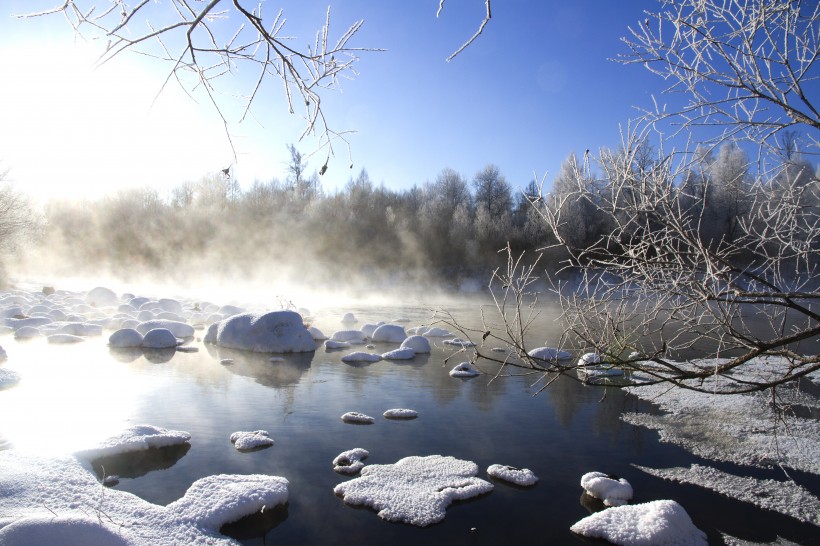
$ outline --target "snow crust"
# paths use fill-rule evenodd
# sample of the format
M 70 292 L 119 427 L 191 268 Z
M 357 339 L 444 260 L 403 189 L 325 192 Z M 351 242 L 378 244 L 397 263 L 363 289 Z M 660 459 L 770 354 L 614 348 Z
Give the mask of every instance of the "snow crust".
M 515 484 L 521 486 L 531 486 L 538 482 L 538 477 L 530 470 L 525 468 L 521 469 L 505 465 L 493 464 L 487 468 L 488 475 L 494 478 Z
M 363 459 L 365 459 L 369 456 L 369 452 L 362 448 L 354 448 L 354 449 L 342 452 L 336 457 L 334 459 L 332 463 L 334 467 L 335 472 L 347 475 L 352 475 L 358 473 L 364 466 Z
M 375 422 L 374 418 L 365 414 L 357 412 L 348 412 L 341 416 L 342 420 L 347 423 L 366 424 L 371 424 Z
M 238 431 L 231 434 L 230 440 L 238 451 L 245 451 L 254 450 L 270 446 L 274 444 L 274 440 L 270 436 L 268 432 L 264 430 L 258 430 L 254 431 Z
M 593 514 L 575 523 L 570 529 L 574 532 L 590 538 L 602 538 L 616 545 L 629 546 L 707 546 L 706 535 L 694 525 L 684 508 L 674 500 L 658 500 L 642 504 L 613 507 Z
M 393 464 L 369 465 L 362 469 L 360 477 L 338 484 L 334 489 L 334 493 L 342 498 L 346 504 L 357 506 L 367 506 L 377 511 L 381 519 L 424 527 L 440 521 L 446 516 L 446 509 L 453 501 L 467 499 L 492 491 L 494 485 L 477 477 L 478 468 L 475 463 L 441 455 L 433 455 L 424 457 L 415 456 L 404 458 Z
M 581 479 L 581 485 L 588 494 L 603 501 L 606 506 L 620 506 L 626 504 L 633 496 L 633 489 L 631 485 L 628 481 L 622 478 L 612 478 L 601 472 L 590 472 L 583 475 Z
M 635 465 L 635 467 L 651 475 L 676 482 L 692 484 L 707 488 L 733 499 L 753 504 L 762 508 L 793 517 L 801 521 L 820 526 L 820 500 L 803 487 L 791 481 L 782 481 L 736 476 L 711 467 L 692 464 L 690 468 L 680 467 L 657 469 Z

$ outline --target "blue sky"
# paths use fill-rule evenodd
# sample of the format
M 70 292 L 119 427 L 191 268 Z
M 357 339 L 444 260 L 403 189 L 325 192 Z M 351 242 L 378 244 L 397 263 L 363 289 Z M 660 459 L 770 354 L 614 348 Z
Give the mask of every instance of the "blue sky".
M 333 2 L 331 36 L 337 35 L 359 18 L 366 22 L 351 45 L 388 50 L 361 54 L 356 80 L 342 80 L 342 92 L 324 96 L 325 112 L 336 129 L 357 131 L 349 137 L 354 169 L 348 169 L 347 151 L 340 147 L 321 181 L 326 191 L 333 192 L 366 167 L 372 181 L 399 190 L 430 181 L 447 166 L 470 178 L 486 164 L 496 164 L 514 188 L 523 186 L 537 174 L 551 180 L 569 153 L 620 145 L 619 126 L 637 115 L 635 107 L 648 107 L 664 83 L 640 66 L 624 66 L 608 60 L 627 49 L 619 40 L 655 1 L 609 0 L 495 0 L 492 19 L 478 40 L 450 63 L 444 60 L 475 32 L 484 16 L 483 0 L 447 0 L 440 18 L 435 18 L 439 0 L 342 0 Z M 75 45 L 70 28 L 60 16 L 23 20 L 10 15 L 54 6 L 58 0 L 12 1 L 0 5 L 0 70 L 13 75 L 0 90 L 0 159 L 18 185 L 41 194 L 89 197 L 127 185 L 151 184 L 162 189 L 215 172 L 234 161 L 220 121 L 209 104 L 192 102 L 175 88 L 169 88 L 151 105 L 168 67 L 138 56 L 124 56 L 95 71 L 88 69 L 95 45 Z M 239 156 L 234 170 L 241 184 L 284 177 L 288 142 L 308 154 L 317 144 L 309 137 L 297 143 L 303 120 L 288 114 L 280 85 L 272 85 L 254 110 L 254 119 L 239 124 L 239 102 L 227 95 L 221 98 Z M 297 37 L 296 45 L 311 41 L 324 20 L 327 3 L 289 0 L 262 3 L 271 18 L 281 6 L 287 19 L 286 34 Z M 308 168 L 319 169 L 324 158 L 313 157 Z M 232 83 L 240 86 L 250 74 L 246 70 Z

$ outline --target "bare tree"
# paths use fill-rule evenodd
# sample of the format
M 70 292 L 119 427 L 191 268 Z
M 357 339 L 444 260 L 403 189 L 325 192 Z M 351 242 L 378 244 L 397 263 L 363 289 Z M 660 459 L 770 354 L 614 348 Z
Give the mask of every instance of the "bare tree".
M 667 109 L 659 104 L 655 110 L 646 112 L 649 121 L 671 120 L 677 123 L 677 132 L 685 132 L 704 126 L 717 129 L 710 142 L 719 143 L 730 137 L 746 139 L 769 151 L 777 148 L 777 135 L 783 130 L 802 126 L 810 131 L 808 136 L 815 151 L 819 145 L 820 113 L 811 90 L 818 80 L 817 61 L 820 56 L 820 6 L 817 2 L 776 0 L 662 0 L 660 11 L 646 11 L 646 19 L 630 29 L 631 35 L 624 40 L 631 52 L 616 59 L 627 64 L 641 64 L 670 83 L 667 92 L 685 95 L 690 100 L 680 108 Z
M 5 254 L 15 250 L 24 238 L 31 235 L 36 231 L 38 224 L 28 200 L 13 187 L 8 177 L 9 171 L 4 169 L 0 173 L 0 254 Z

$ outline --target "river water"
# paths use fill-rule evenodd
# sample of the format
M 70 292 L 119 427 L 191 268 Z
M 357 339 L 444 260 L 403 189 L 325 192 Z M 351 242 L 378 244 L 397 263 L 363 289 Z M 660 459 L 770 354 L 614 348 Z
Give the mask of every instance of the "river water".
M 644 474 L 632 464 L 659 468 L 708 463 L 673 445 L 660 443 L 656 432 L 626 424 L 619 417 L 623 411 L 653 411 L 651 406 L 613 388 L 591 387 L 563 377 L 537 396 L 538 376 L 454 379 L 447 372 L 462 360 L 452 347 L 433 339 L 433 353 L 410 360 L 349 365 L 340 360 L 347 351 L 318 350 L 313 354 L 285 355 L 282 362 L 270 362 L 270 356 L 223 350 L 192 340 L 198 352 L 144 353 L 110 352 L 106 334 L 77 345 L 49 345 L 44 338 L 17 342 L 9 335 L 0 340 L 10 357 L 6 365 L 24 378 L 16 387 L 0 391 L 0 447 L 54 454 L 84 449 L 130 425 L 145 423 L 192 433 L 190 447 L 157 450 L 124 459 L 103 461 L 107 474 L 120 474 L 118 488 L 163 505 L 180 498 L 194 480 L 221 473 L 257 473 L 284 476 L 291 482 L 287 509 L 227 530 L 246 544 L 577 544 L 593 542 L 570 533 L 569 526 L 589 514 L 578 481 L 585 472 L 600 471 L 629 479 L 635 491 L 634 503 L 660 499 L 677 499 L 714 544 L 721 544 L 720 531 L 756 542 L 772 541 L 779 535 L 804 544 L 817 544 L 817 528 L 693 486 L 676 484 Z M 359 447 L 371 452 L 366 464 L 388 464 L 410 455 L 447 455 L 476 462 L 485 480 L 487 467 L 494 463 L 530 468 L 540 479 L 535 487 L 522 488 L 497 482 L 491 494 L 449 506 L 443 522 L 426 528 L 385 522 L 369 509 L 349 507 L 332 492 L 335 485 L 348 478 L 333 472 L 331 462 L 340 452 Z M 338 322 L 344 312 L 354 312 L 361 323 L 407 318 L 407 327 L 430 323 L 432 305 L 322 309 L 313 323 L 327 334 L 347 328 Z M 276 441 L 270 449 L 241 453 L 228 440 L 234 431 L 266 429 Z M 557 309 L 544 305 L 532 337 L 547 345 L 558 343 Z M 466 324 L 479 322 L 477 302 L 448 303 L 447 309 Z M 373 425 L 346 425 L 339 417 L 350 410 L 376 417 Z M 394 407 L 417 410 L 417 420 L 384 420 L 382 413 Z M 773 472 L 743 469 L 748 475 L 783 478 Z M 379 344 L 373 352 L 385 352 L 395 346 Z

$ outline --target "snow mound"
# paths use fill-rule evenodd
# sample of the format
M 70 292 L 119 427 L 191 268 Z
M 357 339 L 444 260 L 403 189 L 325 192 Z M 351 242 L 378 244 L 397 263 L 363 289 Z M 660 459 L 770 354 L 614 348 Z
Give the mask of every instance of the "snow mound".
M 343 356 L 341 359 L 344 362 L 379 362 L 382 358 L 380 354 L 371 353 L 365 352 L 354 352 Z
M 572 358 L 571 354 L 565 351 L 550 347 L 539 347 L 529 351 L 528 355 L 533 358 L 546 361 L 566 360 Z
M 382 324 L 376 328 L 371 337 L 372 341 L 376 342 L 399 343 L 403 342 L 408 337 L 404 329 L 401 325 L 389 324 Z
M 459 377 L 463 378 L 468 377 L 474 377 L 479 375 L 482 373 L 470 362 L 462 362 L 453 368 L 448 374 L 452 377 Z
M 59 327 L 55 333 L 62 334 L 68 334 L 76 336 L 96 336 L 102 334 L 102 326 L 95 324 L 84 322 L 69 322 L 59 326 Z
M 354 449 L 342 452 L 333 460 L 334 470 L 335 472 L 348 475 L 357 474 L 364 466 L 362 460 L 367 458 L 369 456 L 369 452 L 362 448 L 354 448 Z
M 512 483 L 521 486 L 531 486 L 537 483 L 538 479 L 532 471 L 526 468 L 522 469 L 504 465 L 494 464 L 487 468 L 488 475 L 494 478 Z
M 143 335 L 139 333 L 136 329 L 128 328 L 123 328 L 113 332 L 109 338 L 109 346 L 115 348 L 133 348 L 142 346 L 143 339 Z
M 360 329 L 367 337 L 371 337 L 377 328 L 385 323 L 382 321 L 374 324 L 372 323 L 367 323 L 363 325 Z
M 590 495 L 603 501 L 606 506 L 620 506 L 625 504 L 632 499 L 633 491 L 631 484 L 625 479 L 612 477 L 600 472 L 590 472 L 583 475 L 580 482 L 583 489 Z
M 136 425 L 127 428 L 120 433 L 103 441 L 98 446 L 76 453 L 77 457 L 87 461 L 99 458 L 148 449 L 182 444 L 188 442 L 191 436 L 188 432 L 169 430 L 151 425 Z
M 476 477 L 478 470 L 476 463 L 439 455 L 424 457 L 413 456 L 402 459 L 394 464 L 370 465 L 362 469 L 360 477 L 338 484 L 334 489 L 335 494 L 342 497 L 345 503 L 354 506 L 368 506 L 378 511 L 380 517 L 388 521 L 401 522 L 424 527 L 440 521 L 445 517 L 447 507 L 455 500 L 463 500 L 490 492 L 493 488 L 492 484 Z
M 69 344 L 81 342 L 85 341 L 85 338 L 77 335 L 67 334 L 54 334 L 47 336 L 47 342 L 53 344 Z
M 355 344 L 363 344 L 366 342 L 367 336 L 362 330 L 341 330 L 333 333 L 330 339 L 334 341 L 345 342 Z
M 325 340 L 324 346 L 326 350 L 331 350 L 347 348 L 351 347 L 350 343 L 342 341 L 336 341 L 331 339 Z
M 116 306 L 120 303 L 119 298 L 113 290 L 105 287 L 95 287 L 86 294 L 85 302 L 92 306 L 97 307 Z
M 447 345 L 458 346 L 464 348 L 475 347 L 476 345 L 475 343 L 470 341 L 459 338 L 455 338 L 451 339 L 447 339 L 442 342 Z
M 413 349 L 409 347 L 399 348 L 382 354 L 381 358 L 385 360 L 409 360 L 414 358 L 416 353 Z
M 401 344 L 400 348 L 412 348 L 416 354 L 421 354 L 431 353 L 431 346 L 429 341 L 426 337 L 419 335 L 413 335 L 406 338 Z
M 407 334 L 416 335 L 422 335 L 428 337 L 449 337 L 453 335 L 452 333 L 445 329 L 438 327 L 418 326 L 418 327 L 409 329 Z
M 384 412 L 383 415 L 385 418 L 392 419 L 414 419 L 418 416 L 418 412 L 414 410 L 401 408 L 396 408 L 394 409 L 390 409 Z
M 163 328 L 156 328 L 149 331 L 144 335 L 142 345 L 144 348 L 153 349 L 164 349 L 175 348 L 178 343 L 177 339 L 172 332 Z
M 357 412 L 348 412 L 341 416 L 342 420 L 347 423 L 364 424 L 371 424 L 375 422 L 374 418 L 365 414 Z
M 658 500 L 643 504 L 614 507 L 593 514 L 579 521 L 570 527 L 571 531 L 592 538 L 602 538 L 616 545 L 631 546 L 707 546 L 706 535 L 694 525 L 683 507 L 673 500 Z
M 343 316 L 341 320 L 342 323 L 356 323 L 359 321 L 358 320 L 352 312 L 348 312 L 343 315 Z
M 711 467 L 692 464 L 690 468 L 678 467 L 665 469 L 656 469 L 635 465 L 635 467 L 651 475 L 673 481 L 697 485 L 717 492 L 730 498 L 753 504 L 767 510 L 774 511 L 820 527 L 820 500 L 803 487 L 791 481 L 782 482 L 775 480 L 736 476 Z
M 323 341 L 329 338 L 319 329 L 315 327 L 311 327 L 307 329 L 312 338 L 316 341 Z
M 41 336 L 42 332 L 38 328 L 34 326 L 23 326 L 15 330 L 14 337 L 16 339 L 29 339 Z
M 294 352 L 314 352 L 317 344 L 303 324 L 302 318 L 298 313 L 291 311 L 274 311 L 263 314 L 245 313 L 235 315 L 220 322 L 215 333 L 215 341 L 218 346 L 255 352 L 285 353 Z
M 20 376 L 16 372 L 4 368 L 0 368 L 0 389 L 6 388 L 12 386 L 16 384 L 20 381 Z
M 585 354 L 581 356 L 577 363 L 578 366 L 584 366 L 592 364 L 599 364 L 602 362 L 601 357 L 598 353 L 590 352 Z
M 179 338 L 194 337 L 195 333 L 194 328 L 186 323 L 172 320 L 158 319 L 152 319 L 140 323 L 136 328 L 139 333 L 146 335 L 148 331 L 159 328 L 165 329 L 171 332 L 175 337 Z
M 235 448 L 240 451 L 248 451 L 268 447 L 274 444 L 274 440 L 270 436 L 268 432 L 264 430 L 258 430 L 254 431 L 240 431 L 232 433 L 229 440 L 234 444 Z

